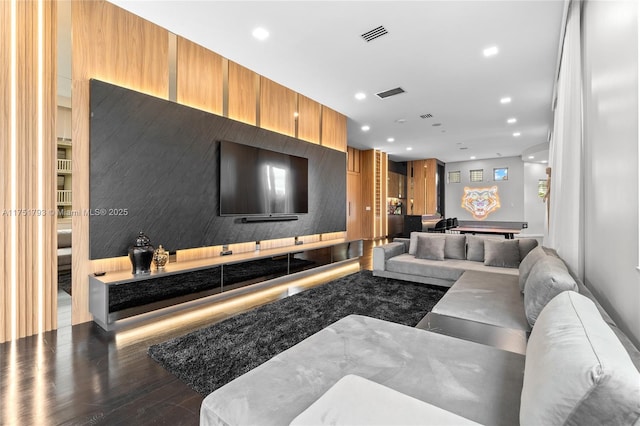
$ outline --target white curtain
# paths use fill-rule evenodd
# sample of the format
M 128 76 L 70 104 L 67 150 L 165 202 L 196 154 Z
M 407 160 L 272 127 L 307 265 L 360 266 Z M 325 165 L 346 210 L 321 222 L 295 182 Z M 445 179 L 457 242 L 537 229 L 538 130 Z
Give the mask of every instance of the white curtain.
M 582 103 L 580 20 L 580 2 L 573 0 L 569 8 L 556 92 L 557 96 L 556 107 L 554 111 L 554 128 L 550 147 L 549 162 L 551 169 L 551 193 L 547 232 L 543 244 L 556 249 L 574 273 L 582 280 L 584 267 L 583 238 L 583 191 Z

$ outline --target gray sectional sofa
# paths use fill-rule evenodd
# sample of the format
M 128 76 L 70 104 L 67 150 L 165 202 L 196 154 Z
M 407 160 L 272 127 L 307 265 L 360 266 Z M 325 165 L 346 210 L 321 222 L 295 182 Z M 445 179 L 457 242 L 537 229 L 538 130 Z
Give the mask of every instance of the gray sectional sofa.
M 71 229 L 59 229 L 57 232 L 57 243 L 58 247 L 57 251 L 58 267 L 58 272 L 67 271 L 71 269 L 71 253 L 72 251 L 71 246 L 72 238 Z
M 530 242 L 478 239 L 457 235 L 419 235 L 374 248 L 374 274 L 420 282 L 429 281 L 452 287 L 417 327 L 409 327 L 353 314 L 340 320 L 210 394 L 201 404 L 201 425 L 368 424 L 465 424 L 508 425 L 603 424 L 640 425 L 640 354 L 579 280 L 572 276 L 556 253 Z M 522 352 L 507 350 L 491 342 L 457 337 L 455 327 L 448 328 L 447 324 L 470 325 L 482 335 L 484 330 L 516 332 L 528 339 Z M 437 330 L 431 328 L 429 316 L 447 319 Z M 392 266 L 401 258 L 404 264 Z
M 470 235 L 450 234 L 433 234 L 418 232 L 413 232 L 410 239 L 404 238 L 397 238 L 391 243 L 373 248 L 373 274 L 377 276 L 449 287 L 455 283 L 465 271 L 471 270 L 513 275 L 518 275 L 518 265 L 530 250 L 537 246 L 537 240 L 531 238 L 511 240 Z M 418 248 L 418 239 L 440 240 L 445 242 L 442 259 L 435 256 L 415 256 Z M 485 262 L 484 245 L 489 239 L 491 246 Z

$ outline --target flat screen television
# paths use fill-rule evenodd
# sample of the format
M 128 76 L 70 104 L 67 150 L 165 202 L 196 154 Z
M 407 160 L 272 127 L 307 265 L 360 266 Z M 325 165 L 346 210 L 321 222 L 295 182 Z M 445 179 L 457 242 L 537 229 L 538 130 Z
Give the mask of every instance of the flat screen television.
M 237 143 L 226 141 L 220 141 L 220 216 L 238 216 L 242 215 L 261 216 L 269 216 L 303 214 L 308 213 L 308 159 L 301 157 Z

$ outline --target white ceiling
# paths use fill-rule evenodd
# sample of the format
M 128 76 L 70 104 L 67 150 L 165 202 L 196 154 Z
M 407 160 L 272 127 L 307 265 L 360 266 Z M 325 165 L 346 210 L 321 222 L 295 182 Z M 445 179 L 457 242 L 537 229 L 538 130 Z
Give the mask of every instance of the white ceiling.
M 252 70 L 348 116 L 348 145 L 360 149 L 377 148 L 388 153 L 394 161 L 435 158 L 448 162 L 521 155 L 529 149 L 546 143 L 552 123 L 551 103 L 564 7 L 564 0 L 501 1 L 190 1 L 110 0 L 122 7 Z M 382 24 L 389 33 L 370 42 L 365 41 L 360 35 Z M 401 86 L 407 92 L 382 100 L 375 93 Z M 267 28 L 271 36 L 265 41 L 258 41 L 250 35 L 255 27 Z M 498 46 L 499 54 L 486 59 L 481 51 L 490 46 Z M 368 98 L 361 101 L 354 99 L 355 92 L 365 92 Z M 506 96 L 513 98 L 510 104 L 502 105 L 499 99 Z M 510 117 L 518 118 L 516 125 L 505 122 Z M 372 128 L 367 133 L 359 129 L 366 124 Z M 420 115 L 429 113 L 434 118 L 422 119 Z

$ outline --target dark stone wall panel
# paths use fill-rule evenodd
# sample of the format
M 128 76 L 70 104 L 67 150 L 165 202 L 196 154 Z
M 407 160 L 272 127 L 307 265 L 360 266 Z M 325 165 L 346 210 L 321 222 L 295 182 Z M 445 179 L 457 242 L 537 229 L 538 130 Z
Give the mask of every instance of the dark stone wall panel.
M 154 246 L 161 244 L 169 251 L 182 249 L 342 231 L 346 231 L 346 154 L 341 152 L 192 108 L 92 79 L 91 83 L 90 176 L 90 259 L 96 259 L 126 255 L 138 232 L 145 231 Z M 219 143 L 221 139 L 309 158 L 309 213 L 300 215 L 298 220 L 287 222 L 241 223 L 241 217 L 219 216 Z

